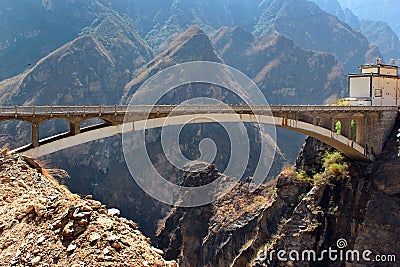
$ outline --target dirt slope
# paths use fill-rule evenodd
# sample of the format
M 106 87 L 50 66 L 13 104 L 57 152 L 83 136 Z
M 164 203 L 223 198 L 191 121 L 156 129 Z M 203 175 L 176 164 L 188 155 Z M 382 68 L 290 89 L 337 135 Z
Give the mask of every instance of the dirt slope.
M 178 266 L 173 262 L 166 262 L 162 257 L 162 252 L 150 245 L 150 241 L 138 229 L 134 222 L 118 217 L 118 210 L 108 209 L 102 204 L 87 197 L 83 199 L 77 195 L 71 194 L 66 187 L 60 185 L 43 169 L 32 159 L 18 155 L 10 154 L 5 150 L 0 150 L 0 266 L 134 266 Z

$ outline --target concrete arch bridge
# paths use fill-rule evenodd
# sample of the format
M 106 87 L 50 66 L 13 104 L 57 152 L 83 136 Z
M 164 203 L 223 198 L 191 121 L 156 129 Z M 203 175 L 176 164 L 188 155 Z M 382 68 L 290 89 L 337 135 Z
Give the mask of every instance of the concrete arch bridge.
M 41 157 L 74 146 L 112 136 L 122 133 L 125 115 L 129 112 L 129 120 L 126 125 L 131 131 L 162 127 L 167 121 L 167 125 L 177 125 L 189 123 L 230 122 L 242 121 L 242 122 L 271 124 L 311 136 L 326 143 L 339 150 L 352 159 L 360 161 L 369 161 L 382 152 L 383 147 L 393 127 L 398 114 L 398 108 L 390 106 L 386 107 L 382 106 L 250 106 L 235 105 L 229 106 L 210 106 L 204 105 L 182 106 L 172 106 L 161 105 L 157 106 L 34 106 L 0 107 L 0 122 L 15 120 L 28 122 L 32 128 L 32 144 L 13 150 L 37 157 Z M 69 125 L 69 132 L 41 140 L 39 140 L 39 124 L 55 119 L 59 119 L 67 121 Z M 93 127 L 81 128 L 82 123 L 90 119 L 100 119 L 105 123 Z

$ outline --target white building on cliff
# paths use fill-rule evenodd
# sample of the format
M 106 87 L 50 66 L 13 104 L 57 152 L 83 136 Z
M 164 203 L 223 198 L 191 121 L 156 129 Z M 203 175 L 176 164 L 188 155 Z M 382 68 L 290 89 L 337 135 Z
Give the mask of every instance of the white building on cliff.
M 399 68 L 396 64 L 395 60 L 391 60 L 391 65 L 382 64 L 382 59 L 377 59 L 376 64 L 361 65 L 360 70 L 361 70 L 359 74 L 349 74 L 349 97 L 352 105 L 362 105 L 385 106 L 400 106 L 400 83 Z

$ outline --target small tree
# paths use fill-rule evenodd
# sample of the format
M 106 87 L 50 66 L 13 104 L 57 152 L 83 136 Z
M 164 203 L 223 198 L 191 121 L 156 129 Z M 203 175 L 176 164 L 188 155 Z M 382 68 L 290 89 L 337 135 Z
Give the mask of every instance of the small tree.
M 356 129 L 357 125 L 355 120 L 352 120 L 351 123 L 351 131 L 350 138 L 351 140 L 355 141 L 356 137 Z
M 339 121 L 337 121 L 335 125 L 335 129 L 336 133 L 340 135 L 341 134 L 342 126 L 341 122 Z

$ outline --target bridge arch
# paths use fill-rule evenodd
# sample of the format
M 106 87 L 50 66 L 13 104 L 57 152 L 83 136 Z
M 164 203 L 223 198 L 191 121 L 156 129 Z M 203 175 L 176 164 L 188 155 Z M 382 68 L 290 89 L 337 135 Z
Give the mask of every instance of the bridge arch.
M 86 117 L 81 121 L 79 122 L 80 130 L 81 131 L 86 129 L 89 128 L 103 126 L 109 126 L 114 124 L 114 121 L 111 120 L 107 118 L 101 117 Z
M 97 117 L 85 117 L 80 123 L 82 124 L 89 121 L 96 120 L 99 122 L 101 122 L 105 124 L 111 125 L 115 123 L 114 120 L 111 119 L 105 116 L 101 116 Z M 92 126 L 91 124 L 90 126 Z
M 66 119 L 62 118 L 52 118 L 52 119 L 44 121 L 38 124 L 39 138 L 42 139 L 48 138 L 52 136 L 54 136 L 61 133 L 68 132 L 69 128 L 69 125 L 70 121 Z
M 208 114 L 197 114 L 181 115 L 170 117 L 164 117 L 145 120 L 141 120 L 124 124 L 112 125 L 102 128 L 96 129 L 82 133 L 78 135 L 60 138 L 47 143 L 40 146 L 28 149 L 18 149 L 14 152 L 21 152 L 36 157 L 40 157 L 71 147 L 97 140 L 121 134 L 125 131 L 136 131 L 155 128 L 172 125 L 178 125 L 190 123 L 208 123 L 217 121 L 220 122 L 239 122 L 257 123 L 273 125 L 295 131 L 315 138 L 341 151 L 350 158 L 362 161 L 369 161 L 370 159 L 366 154 L 364 148 L 352 140 L 342 135 L 340 135 L 330 130 L 314 124 L 294 119 L 279 117 L 274 117 L 266 115 L 242 114 L 206 113 Z

